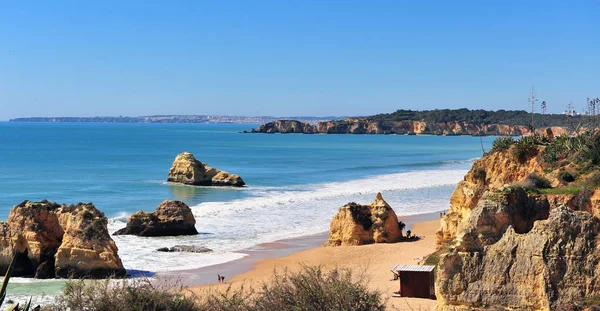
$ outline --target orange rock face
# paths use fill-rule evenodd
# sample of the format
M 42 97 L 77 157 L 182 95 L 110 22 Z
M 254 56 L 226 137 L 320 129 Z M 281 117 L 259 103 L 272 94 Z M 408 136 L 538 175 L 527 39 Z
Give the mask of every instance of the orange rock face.
M 0 274 L 6 270 L 13 250 L 17 250 L 22 254 L 19 258 L 14 276 L 22 276 L 31 275 L 37 278 L 72 277 L 83 277 L 100 278 L 125 275 L 125 270 L 118 255 L 118 249 L 107 230 L 107 220 L 103 213 L 99 211 L 91 204 L 81 204 L 68 206 L 46 201 L 38 202 L 25 201 L 12 209 L 6 223 L 0 223 Z
M 215 168 L 210 167 L 206 164 L 199 161 L 189 152 L 184 152 L 177 155 L 169 172 L 167 181 L 191 185 L 204 186 L 229 186 L 240 187 L 246 185 L 242 178 L 237 175 L 228 173 Z
M 329 238 L 327 244 L 331 246 L 350 245 L 359 245 L 377 243 L 390 243 L 399 241 L 402 236 L 402 230 L 399 225 L 397 216 L 393 210 L 389 205 L 382 197 L 380 193 L 378 193 L 375 201 L 368 205 L 361 205 L 354 203 L 349 203 L 339 209 L 338 213 L 334 217 L 330 225 Z

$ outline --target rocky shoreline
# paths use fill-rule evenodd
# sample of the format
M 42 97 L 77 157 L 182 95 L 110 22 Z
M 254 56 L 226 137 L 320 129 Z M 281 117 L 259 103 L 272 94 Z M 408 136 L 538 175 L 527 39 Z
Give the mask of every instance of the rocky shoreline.
M 278 120 L 264 124 L 255 129 L 252 129 L 251 133 L 279 133 L 286 134 L 291 133 L 314 134 L 386 134 L 409 135 L 433 135 L 456 136 L 462 135 L 479 136 L 520 136 L 533 134 L 527 126 L 498 124 L 483 124 L 460 122 L 442 122 L 436 123 L 421 121 L 378 121 L 356 118 L 348 118 L 344 120 L 337 120 L 324 122 L 320 122 L 316 125 L 305 123 L 295 120 Z M 568 133 L 567 127 L 551 127 L 553 132 L 557 135 Z M 540 129 L 535 132 L 541 134 L 544 130 Z

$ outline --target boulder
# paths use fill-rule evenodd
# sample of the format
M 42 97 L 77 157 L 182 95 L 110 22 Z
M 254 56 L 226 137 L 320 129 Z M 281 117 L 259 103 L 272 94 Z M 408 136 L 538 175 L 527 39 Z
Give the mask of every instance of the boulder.
M 162 252 L 182 252 L 201 253 L 205 253 L 212 252 L 213 250 L 209 248 L 203 246 L 189 245 L 176 245 L 172 247 L 164 247 L 157 249 L 157 251 Z
M 7 222 L 0 223 L 0 273 L 4 274 L 8 268 L 13 250 L 20 252 L 13 276 L 32 276 L 36 278 L 73 277 L 103 278 L 116 276 L 121 277 L 125 276 L 125 270 L 118 255 L 118 248 L 110 236 L 107 227 L 107 218 L 90 203 L 86 204 L 80 203 L 76 205 L 61 205 L 47 201 L 37 202 L 24 201 L 10 211 Z
M 160 236 L 169 236 L 192 235 L 198 234 L 195 225 L 196 221 L 190 208 L 184 202 L 172 200 L 165 200 L 159 205 L 153 213 L 138 211 L 129 217 L 126 227 L 119 230 L 113 234 L 117 235 Z
M 359 245 L 377 243 L 390 243 L 399 241 L 402 237 L 402 228 L 394 211 L 382 197 L 381 193 L 378 193 L 375 201 L 368 205 L 362 205 L 354 203 L 349 203 L 340 208 L 338 212 L 334 217 L 330 225 L 329 238 L 326 244 L 330 246 L 351 245 Z
M 228 173 L 215 168 L 210 167 L 206 164 L 199 161 L 190 153 L 186 151 L 177 155 L 171 167 L 167 181 L 199 186 L 229 186 L 240 187 L 246 185 L 242 178 L 237 175 Z

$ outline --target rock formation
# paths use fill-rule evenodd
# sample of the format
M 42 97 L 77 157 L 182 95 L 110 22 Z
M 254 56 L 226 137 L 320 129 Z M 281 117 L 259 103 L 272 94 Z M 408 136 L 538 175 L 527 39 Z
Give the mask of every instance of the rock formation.
M 118 255 L 118 248 L 110 236 L 107 229 L 107 218 L 91 204 L 63 205 L 46 201 L 38 202 L 25 201 L 10 210 L 7 222 L 0 222 L 0 273 L 5 273 L 11 260 L 13 249 L 21 253 L 18 259 L 13 276 L 26 276 L 31 275 L 36 278 L 73 277 L 79 277 L 102 278 L 114 276 L 121 277 L 125 276 L 125 270 Z
M 474 163 L 472 168 L 458 185 L 451 197 L 450 211 L 441 220 L 442 225 L 436 236 L 437 243 L 442 253 L 436 276 L 437 311 L 480 310 L 582 310 L 589 305 L 585 300 L 600 297 L 600 222 L 600 191 L 597 186 L 598 173 L 590 170 L 581 154 L 571 151 L 563 151 L 550 162 L 543 157 L 547 148 L 559 148 L 550 141 L 528 150 L 526 158 L 518 158 L 518 147 L 513 145 L 502 151 L 493 151 Z M 552 191 L 542 191 L 534 186 L 536 180 L 544 179 L 545 186 L 553 187 Z M 580 172 L 577 178 L 566 178 L 564 172 Z M 553 131 L 545 133 L 549 140 L 553 139 Z M 576 164 L 571 155 L 579 159 Z
M 180 201 L 170 200 L 165 200 L 159 205 L 153 213 L 138 211 L 129 217 L 126 227 L 115 232 L 114 235 L 161 236 L 194 235 L 198 233 L 195 227 L 196 221 L 190 208 L 184 203 Z
M 177 155 L 171 167 L 167 181 L 191 185 L 204 186 L 231 186 L 240 187 L 246 185 L 242 178 L 237 175 L 228 173 L 215 168 L 211 168 L 206 164 L 199 161 L 190 153 L 186 151 Z
M 312 134 L 316 133 L 329 134 L 388 134 L 411 135 L 419 134 L 442 135 L 450 136 L 457 135 L 473 135 L 477 136 L 486 135 L 510 135 L 515 136 L 530 135 L 531 131 L 525 126 L 497 124 L 470 123 L 464 122 L 444 122 L 434 123 L 422 121 L 377 121 L 359 118 L 348 118 L 344 120 L 336 120 L 323 122 L 319 122 L 317 126 L 293 120 L 281 120 L 270 122 L 260 126 L 251 132 L 258 133 L 299 133 Z M 554 135 L 558 136 L 568 132 L 565 127 L 552 127 L 552 131 Z M 536 133 L 543 134 L 542 130 L 537 130 Z
M 396 242 L 400 240 L 402 236 L 402 228 L 394 211 L 382 197 L 380 193 L 378 193 L 375 201 L 368 205 L 362 205 L 354 203 L 349 203 L 340 208 L 338 212 L 334 217 L 330 225 L 329 238 L 326 244 L 331 246 L 350 245 L 359 245 L 377 243 L 387 243 Z
M 488 201 L 477 207 L 471 215 L 474 226 L 469 230 L 462 231 L 459 241 L 451 251 L 442 258 L 438 267 L 436 286 L 436 292 L 438 299 L 437 311 L 472 310 L 579 310 L 586 297 L 600 297 L 600 283 L 598 279 L 600 272 L 600 221 L 586 212 L 573 211 L 563 206 L 549 210 L 549 218 L 530 223 L 523 227 L 509 220 L 512 215 L 504 204 Z
M 307 122 L 305 123 L 295 120 L 279 120 L 270 122 L 260 126 L 255 130 L 253 128 L 252 132 L 257 133 L 297 133 L 312 134 L 316 133 L 316 127 Z
M 176 245 L 172 247 L 164 247 L 157 249 L 157 251 L 162 252 L 182 252 L 201 253 L 205 253 L 212 252 L 213 250 L 206 247 L 201 246 L 187 245 Z

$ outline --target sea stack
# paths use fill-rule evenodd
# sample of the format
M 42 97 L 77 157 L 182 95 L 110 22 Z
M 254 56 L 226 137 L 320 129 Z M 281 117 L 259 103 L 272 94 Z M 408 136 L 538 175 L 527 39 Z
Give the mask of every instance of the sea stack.
M 126 273 L 118 253 L 118 248 L 110 236 L 107 227 L 107 218 L 91 204 L 61 205 L 43 200 L 39 202 L 25 201 L 11 209 L 7 222 L 0 222 L 0 273 L 5 273 L 11 261 L 12 252 L 16 250 L 20 253 L 12 276 L 32 276 L 40 279 L 60 277 L 91 278 L 124 277 Z
M 402 226 L 399 222 L 396 214 L 389 204 L 385 201 L 380 193 L 378 193 L 374 202 L 367 205 L 362 205 L 352 202 L 342 206 L 334 217 L 330 225 L 329 238 L 326 245 L 333 246 L 358 245 L 377 243 L 390 243 L 399 241 L 402 237 Z
M 114 235 L 127 235 L 150 236 L 154 237 L 159 236 L 169 236 L 192 235 L 198 234 L 195 225 L 196 221 L 190 208 L 184 202 L 172 200 L 165 200 L 159 205 L 153 213 L 138 211 L 129 217 L 126 227 L 115 232 Z
M 242 178 L 237 175 L 233 174 L 210 167 L 206 164 L 199 161 L 189 152 L 185 151 L 177 155 L 171 167 L 167 181 L 172 182 L 181 183 L 189 185 L 202 186 L 226 186 L 241 187 L 245 185 L 245 183 Z

